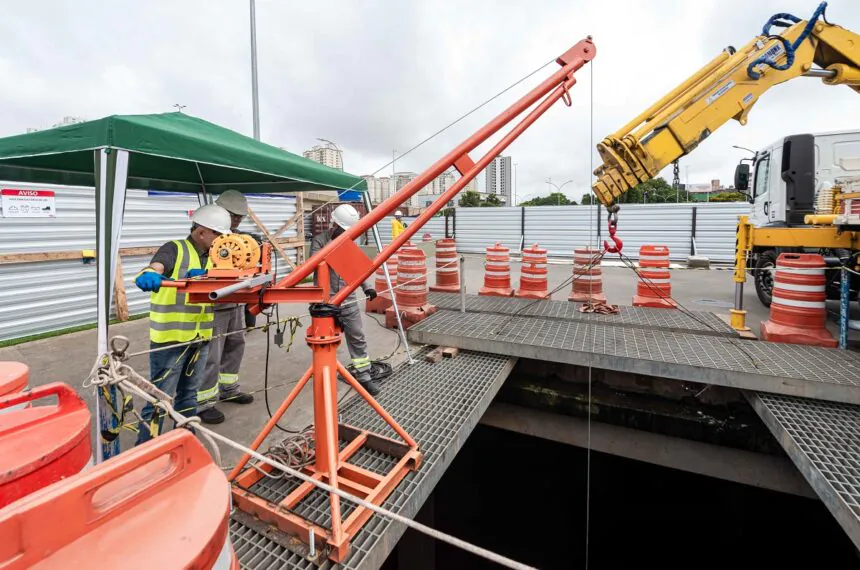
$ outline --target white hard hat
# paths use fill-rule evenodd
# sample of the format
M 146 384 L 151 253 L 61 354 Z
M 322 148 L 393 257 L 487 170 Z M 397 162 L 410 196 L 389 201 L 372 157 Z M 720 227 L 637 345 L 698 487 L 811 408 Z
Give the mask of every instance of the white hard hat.
M 230 189 L 222 193 L 216 201 L 215 203 L 225 209 L 232 214 L 245 216 L 248 212 L 248 206 L 246 197 L 240 192 L 236 190 Z
M 402 217 L 403 215 L 402 211 L 398 210 L 396 211 L 395 211 L 394 215 L 398 217 Z
M 340 204 L 332 213 L 332 221 L 340 227 L 345 230 L 349 229 L 352 226 L 359 220 L 360 216 L 357 210 L 352 206 L 348 204 Z
M 230 229 L 231 223 L 230 215 L 227 210 L 215 204 L 207 204 L 197 209 L 193 214 L 191 218 L 192 222 L 196 224 L 212 230 L 220 234 L 232 234 Z

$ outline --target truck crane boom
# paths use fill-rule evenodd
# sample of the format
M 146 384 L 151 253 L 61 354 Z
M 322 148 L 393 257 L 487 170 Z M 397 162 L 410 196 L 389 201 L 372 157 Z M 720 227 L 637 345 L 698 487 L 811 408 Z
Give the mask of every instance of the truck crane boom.
M 603 162 L 593 173 L 597 178 L 591 189 L 604 206 L 611 208 L 619 197 L 638 184 L 654 178 L 663 168 L 690 152 L 731 118 L 745 126 L 750 111 L 762 95 L 772 87 L 800 76 L 819 77 L 827 85 L 846 85 L 860 94 L 860 35 L 825 20 L 826 2 L 822 2 L 809 20 L 802 20 L 790 14 L 776 14 L 764 25 L 762 33 L 737 50 L 730 46 L 699 70 L 617 131 L 604 139 L 596 146 Z M 770 30 L 774 27 L 786 28 L 780 35 Z

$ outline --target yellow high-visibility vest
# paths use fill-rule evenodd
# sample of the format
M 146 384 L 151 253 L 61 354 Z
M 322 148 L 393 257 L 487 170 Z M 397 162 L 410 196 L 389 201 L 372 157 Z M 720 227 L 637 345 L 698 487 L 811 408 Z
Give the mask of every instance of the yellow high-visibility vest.
M 199 338 L 209 340 L 212 336 L 214 315 L 212 303 L 193 304 L 186 301 L 186 294 L 178 292 L 175 287 L 161 287 L 159 291 L 151 293 L 150 306 L 150 340 L 155 343 L 186 342 Z M 177 247 L 177 256 L 170 278 L 175 279 L 183 279 L 188 270 L 201 268 L 200 258 L 192 243 L 188 239 L 172 241 Z M 207 260 L 206 269 L 212 268 L 211 260 Z
M 405 231 L 405 225 L 400 221 L 395 218 L 391 221 L 392 227 L 392 239 L 396 238 Z

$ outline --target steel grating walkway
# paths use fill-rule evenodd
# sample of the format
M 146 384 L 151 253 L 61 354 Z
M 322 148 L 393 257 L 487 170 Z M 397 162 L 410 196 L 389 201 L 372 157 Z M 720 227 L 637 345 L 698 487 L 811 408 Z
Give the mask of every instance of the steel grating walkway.
M 538 301 L 518 298 L 466 295 L 466 311 L 476 313 L 489 313 L 569 320 L 634 328 L 661 329 L 677 332 L 688 331 L 723 336 L 739 336 L 728 324 L 713 313 L 700 311 L 690 311 L 686 313 L 676 310 L 659 310 L 619 305 L 620 314 L 614 315 L 607 315 L 595 313 L 583 313 L 578 310 L 581 303 L 553 300 Z M 430 293 L 429 298 L 431 304 L 436 305 L 439 309 L 460 310 L 461 304 L 460 294 L 451 293 Z
M 775 394 L 747 392 L 747 397 L 765 424 L 780 443 L 799 470 L 852 541 L 856 548 L 860 549 L 860 406 L 818 401 Z
M 433 365 L 421 358 L 431 348 L 427 347 L 417 354 L 415 365 L 402 364 L 384 383 L 378 401 L 419 444 L 425 455 L 422 467 L 416 472 L 410 472 L 382 506 L 411 519 L 415 516 L 485 411 L 512 369 L 516 360 L 511 357 L 465 351 L 452 359 L 445 359 Z M 290 569 L 314 569 L 318 568 L 241 523 L 231 521 L 231 539 L 243 569 L 259 570 Z M 339 568 L 380 568 L 406 528 L 374 514 L 354 539 L 349 557 Z M 357 397 L 339 408 L 342 422 L 393 438 L 398 437 L 373 410 Z M 328 494 L 315 489 L 296 509 L 297 513 L 325 526 L 330 524 Z M 272 501 L 282 499 L 299 484 L 294 478 L 264 479 L 252 487 L 252 491 Z M 362 448 L 349 462 L 383 474 L 392 464 L 392 457 Z M 340 500 L 344 519 L 354 507 L 349 501 Z M 322 568 L 334 567 L 328 561 Z
M 578 321 L 441 310 L 408 330 L 411 341 L 427 344 L 453 346 L 463 349 L 578 365 L 589 365 L 599 368 L 802 397 L 856 404 L 860 403 L 860 353 L 807 346 L 742 340 L 725 337 L 621 326 L 609 326 Z M 664 308 L 649 311 L 670 312 Z

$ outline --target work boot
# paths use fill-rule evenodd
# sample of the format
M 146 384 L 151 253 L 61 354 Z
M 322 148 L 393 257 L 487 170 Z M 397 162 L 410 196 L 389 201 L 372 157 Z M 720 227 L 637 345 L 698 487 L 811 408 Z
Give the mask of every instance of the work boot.
M 254 398 L 252 394 L 241 392 L 237 392 L 224 395 L 219 394 L 219 401 L 224 402 L 238 404 L 249 404 L 253 402 Z
M 371 367 L 366 367 L 356 374 L 355 377 L 359 383 L 371 396 L 375 396 L 379 393 L 380 389 L 376 381 L 372 379 L 371 372 Z
M 366 382 L 359 381 L 359 383 L 370 395 L 375 397 L 381 390 L 378 384 L 375 380 L 371 380 Z
M 208 424 L 219 424 L 225 422 L 225 415 L 221 411 L 214 407 L 208 409 L 197 414 L 200 418 L 203 423 Z

